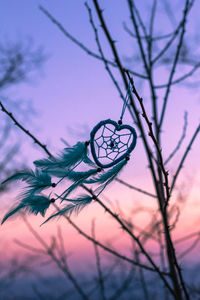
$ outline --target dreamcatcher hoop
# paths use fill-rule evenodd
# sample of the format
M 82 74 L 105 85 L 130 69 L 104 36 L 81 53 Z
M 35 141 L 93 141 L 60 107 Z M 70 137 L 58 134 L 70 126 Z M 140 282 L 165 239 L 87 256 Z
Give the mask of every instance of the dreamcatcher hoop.
M 109 119 L 108 119 L 98 123 L 93 129 L 91 132 L 90 136 L 90 140 L 91 152 L 94 160 L 97 165 L 102 168 L 108 168 L 113 166 L 118 163 L 125 158 L 128 157 L 131 152 L 132 152 L 136 145 L 137 135 L 135 129 L 129 125 L 123 125 Z M 111 162 L 106 164 L 99 161 L 99 159 L 104 157 L 99 155 L 100 149 L 104 149 L 105 154 L 105 158 L 106 157 L 111 160 Z M 99 138 L 95 138 L 96 133 L 102 128 L 100 127 L 104 127 L 102 133 Z M 106 128 L 113 134 L 109 136 L 104 136 L 104 128 Z M 125 143 L 120 138 L 125 135 L 129 136 L 127 143 Z M 123 130 L 125 129 L 129 131 L 129 133 L 122 135 L 124 134 L 117 134 Z M 115 158 L 114 158 L 109 157 L 112 152 L 116 152 L 116 154 Z M 104 139 L 103 140 L 102 144 L 98 144 L 97 140 L 100 138 Z M 114 130 L 111 129 L 106 126 L 110 124 L 114 126 Z M 126 147 L 127 149 L 125 150 L 121 150 Z M 115 135 L 114 139 L 111 137 Z M 130 143 L 130 141 L 132 137 L 132 141 Z M 122 154 L 120 156 L 120 153 L 124 153 Z M 97 152 L 96 148 L 98 148 Z M 109 152 L 110 149 L 111 152 Z

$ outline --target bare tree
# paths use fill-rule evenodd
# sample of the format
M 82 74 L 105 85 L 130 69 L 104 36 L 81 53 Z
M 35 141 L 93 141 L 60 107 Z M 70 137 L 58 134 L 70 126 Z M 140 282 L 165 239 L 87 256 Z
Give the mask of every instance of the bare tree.
M 8 93 L 10 89 L 25 82 L 31 82 L 34 76 L 38 72 L 45 60 L 44 51 L 40 48 L 36 48 L 33 44 L 30 39 L 22 42 L 0 42 L 0 95 L 2 102 L 11 107 L 21 116 L 25 113 L 31 118 L 32 113 L 28 107 L 28 105 L 24 105 L 23 99 L 18 100 L 8 97 Z M 13 128 L 11 120 L 1 114 L 0 123 L 0 181 L 2 182 L 15 171 L 24 167 L 23 159 L 20 152 L 21 143 L 19 138 L 15 138 L 16 132 L 15 128 Z M 1 254 L 0 263 L 1 267 L 0 274 L 0 297 L 4 297 L 9 294 L 9 299 L 13 299 L 15 294 L 11 287 L 13 286 L 16 278 L 20 278 L 20 275 L 24 274 L 31 273 L 30 261 L 21 261 L 17 257 L 13 257 L 10 261 L 5 262 L 5 255 L 1 245 Z M 0 185 L 0 195 L 3 197 L 8 190 L 8 185 Z M 5 204 L 5 202 L 1 201 L 1 209 Z
M 187 114 L 185 112 L 183 130 L 181 136 L 169 155 L 165 154 L 163 147 L 162 136 L 164 121 L 167 117 L 167 107 L 169 103 L 169 99 L 173 86 L 183 82 L 192 76 L 200 66 L 200 61 L 195 60 L 195 56 L 188 47 L 186 40 L 187 23 L 191 10 L 195 4 L 195 0 L 186 0 L 182 2 L 182 15 L 175 29 L 171 32 L 158 35 L 155 29 L 156 16 L 158 5 L 156 0 L 152 1 L 150 20 L 145 21 L 134 0 L 127 0 L 127 5 L 131 19 L 130 25 L 124 24 L 124 29 L 135 42 L 141 64 L 140 72 L 130 68 L 124 67 L 124 63 L 109 29 L 98 0 L 92 0 L 93 9 L 86 3 L 90 23 L 92 28 L 99 53 L 94 52 L 68 32 L 46 9 L 40 6 L 40 10 L 61 30 L 64 35 L 89 55 L 101 61 L 105 67 L 122 100 L 125 100 L 124 93 L 119 82 L 124 84 L 124 90 L 128 90 L 128 84 L 130 80 L 133 86 L 128 107 L 130 114 L 140 136 L 144 148 L 153 185 L 154 193 L 145 190 L 134 186 L 121 179 L 115 180 L 120 184 L 138 192 L 155 199 L 154 215 L 150 210 L 151 221 L 146 228 L 141 228 L 135 224 L 133 216 L 136 212 L 126 217 L 119 207 L 117 213 L 91 190 L 84 185 L 81 185 L 105 211 L 122 229 L 132 243 L 132 256 L 124 255 L 114 249 L 111 245 L 107 245 L 95 238 L 94 226 L 92 236 L 76 225 L 72 218 L 67 215 L 63 216 L 74 229 L 94 245 L 100 294 L 101 299 L 119 299 L 120 290 L 115 286 L 115 293 L 111 296 L 107 294 L 105 286 L 106 279 L 101 263 L 101 258 L 99 254 L 99 248 L 132 267 L 129 276 L 123 281 L 121 291 L 125 290 L 133 271 L 137 273 L 137 277 L 141 284 L 140 288 L 143 293 L 143 298 L 148 299 L 153 296 L 168 299 L 191 299 L 190 292 L 191 288 L 186 278 L 186 273 L 181 266 L 182 258 L 194 248 L 199 241 L 199 232 L 192 233 L 181 240 L 177 241 L 172 238 L 172 233 L 179 220 L 180 210 L 173 202 L 175 187 L 186 159 L 200 131 L 200 124 L 197 125 L 173 175 L 168 169 L 168 164 L 179 150 L 186 135 L 187 123 Z M 64 272 L 71 281 L 81 297 L 85 299 L 93 297 L 86 292 L 82 283 L 78 283 L 63 263 L 60 267 L 60 259 L 57 264 Z M 148 85 L 150 98 L 151 110 L 147 112 L 145 103 L 133 79 L 145 81 Z M 53 156 L 44 145 L 17 121 L 2 103 L 1 109 L 13 120 L 15 124 L 27 134 L 45 151 L 48 156 Z M 95 23 L 93 15 L 95 12 L 112 54 L 112 58 L 107 58 L 99 36 L 99 29 Z M 167 67 L 167 81 L 161 84 L 155 81 L 157 66 Z M 196 237 L 195 241 L 181 254 L 176 251 L 178 243 L 191 238 Z M 48 255 L 52 255 L 52 250 L 42 241 L 40 236 L 30 227 L 29 228 L 41 243 Z M 185 63 L 190 68 L 187 72 L 176 77 L 177 69 Z M 150 240 L 157 244 L 158 253 L 152 253 L 147 244 Z M 170 1 L 165 1 L 168 8 L 167 12 L 170 19 L 174 20 L 170 9 Z M 152 280 L 158 283 L 158 289 L 152 289 Z M 198 299 L 198 288 L 195 293 L 194 289 L 192 299 Z M 137 295 L 134 285 L 132 289 L 133 295 Z M 118 77 L 116 77 L 114 69 L 118 71 Z M 59 211 L 59 207 L 54 203 L 55 208 Z M 52 260 L 56 261 L 55 257 L 51 256 Z

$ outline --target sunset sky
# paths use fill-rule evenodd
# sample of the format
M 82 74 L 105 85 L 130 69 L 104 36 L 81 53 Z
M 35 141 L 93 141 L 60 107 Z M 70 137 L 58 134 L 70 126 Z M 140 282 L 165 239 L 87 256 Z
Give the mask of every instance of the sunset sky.
M 94 34 L 90 25 L 87 11 L 82 0 L 39 1 L 23 0 L 5 0 L 0 2 L 0 32 L 2 45 L 7 41 L 16 42 L 31 39 L 35 48 L 42 46 L 47 59 L 42 68 L 38 73 L 33 74 L 31 81 L 2 91 L 0 96 L 4 99 L 9 98 L 16 102 L 22 98 L 25 105 L 30 102 L 35 112 L 28 118 L 16 112 L 19 121 L 46 145 L 51 152 L 58 153 L 64 146 L 61 137 L 72 145 L 79 141 L 87 140 L 92 129 L 99 121 L 110 118 L 118 121 L 122 107 L 122 102 L 105 69 L 103 63 L 88 55 L 63 35 L 59 30 L 39 9 L 39 5 L 43 6 L 76 38 L 94 52 L 98 52 L 94 38 Z M 166 159 L 175 146 L 182 133 L 184 112 L 188 110 L 188 125 L 187 134 L 180 151 L 168 165 L 169 173 L 173 175 L 191 137 L 200 121 L 199 72 L 197 71 L 192 84 L 182 84 L 172 89 L 163 130 L 163 154 Z M 174 196 L 182 195 L 188 200 L 178 201 L 178 205 L 182 213 L 174 235 L 175 239 L 191 232 L 198 231 L 200 223 L 199 219 L 200 171 L 200 140 L 199 135 L 186 161 Z M 130 21 L 126 1 L 100 0 L 100 6 L 105 9 L 104 15 L 120 53 L 125 66 L 129 66 L 139 72 L 143 72 L 142 63 L 138 55 L 137 43 L 123 29 L 123 20 L 129 27 Z M 98 238 L 103 241 L 113 238 L 113 242 L 124 253 L 128 253 L 130 243 L 117 224 L 111 220 L 97 204 L 93 204 L 74 219 L 85 231 L 90 232 L 92 218 L 96 219 Z M 56 233 L 56 226 L 60 225 L 66 238 L 66 248 L 73 254 L 71 259 L 75 266 L 84 257 L 89 257 L 93 250 L 92 246 L 82 237 L 75 232 L 65 220 L 61 219 L 39 227 L 43 220 L 40 216 L 28 217 L 35 229 L 45 237 Z M 123 212 L 127 215 L 138 207 L 146 207 L 155 212 L 157 205 L 154 199 L 133 191 L 115 182 L 105 192 L 101 199 L 108 205 L 119 203 Z M 138 143 L 125 170 L 121 173 L 120 178 L 137 187 L 153 192 L 153 187 L 141 139 L 138 137 Z M 2 243 L 2 249 L 9 249 L 6 255 L 11 256 L 15 253 L 20 254 L 21 248 L 14 243 L 12 239 L 24 240 L 31 244 L 33 239 L 20 218 L 14 218 L 5 223 L 0 229 L 0 236 Z M 25 162 L 31 167 L 34 160 L 45 157 L 45 153 L 16 127 L 15 132 L 15 139 L 22 142 L 21 153 Z M 199 1 L 192 10 L 188 24 L 188 47 L 193 49 L 194 56 L 198 58 L 200 35 L 199 31 L 200 25 L 199 15 L 200 5 Z M 174 25 L 164 13 L 164 7 L 159 0 L 158 18 L 155 25 L 155 34 L 171 32 L 183 11 L 175 11 L 181 2 L 177 0 L 174 4 Z M 138 78 L 134 78 L 138 91 L 143 98 L 148 112 L 150 112 L 148 85 Z M 1 219 L 9 207 L 14 204 L 16 193 L 16 188 L 14 183 L 11 192 L 2 198 Z M 158 85 L 166 82 L 168 67 L 159 67 L 155 77 Z M 136 224 L 142 227 L 150 221 L 150 214 L 142 213 L 135 216 Z M 108 57 L 113 60 L 112 55 L 101 29 L 98 27 L 105 52 Z M 138 1 L 145 18 L 148 18 L 148 1 Z M 134 126 L 127 110 L 123 122 Z M 4 101 L 5 105 L 14 114 L 11 101 Z M 199 246 L 197 246 L 191 256 L 192 260 L 198 256 Z M 175 78 L 179 77 L 187 68 L 178 69 Z M 163 93 L 160 89 L 158 100 L 162 100 Z M 94 12 L 95 23 L 99 26 L 99 22 Z M 123 84 L 116 72 L 120 85 L 123 89 Z M 177 246 L 180 251 L 186 246 Z M 1 113 L 0 118 L 6 117 Z M 17 186 L 17 192 L 21 189 Z M 89 5 L 93 8 L 89 0 Z

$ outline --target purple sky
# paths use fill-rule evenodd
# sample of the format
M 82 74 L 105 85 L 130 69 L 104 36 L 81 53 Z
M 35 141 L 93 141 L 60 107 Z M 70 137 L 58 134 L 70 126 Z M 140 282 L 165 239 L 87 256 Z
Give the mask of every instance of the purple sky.
M 3 41 L 8 40 L 14 41 L 23 40 L 28 37 L 32 38 L 36 47 L 42 45 L 49 58 L 45 64 L 40 76 L 35 76 L 31 85 L 23 84 L 10 90 L 5 90 L 4 94 L 16 99 L 21 98 L 31 100 L 37 114 L 31 121 L 23 119 L 27 128 L 31 130 L 42 141 L 48 145 L 51 151 L 58 152 L 63 146 L 60 138 L 66 139 L 71 145 L 80 140 L 87 140 L 92 127 L 101 120 L 109 118 L 117 120 L 121 112 L 122 104 L 118 94 L 108 76 L 102 63 L 90 57 L 65 37 L 59 30 L 38 8 L 39 3 L 50 11 L 54 17 L 62 23 L 70 33 L 96 52 L 98 51 L 95 44 L 93 32 L 89 23 L 87 11 L 82 0 L 57 1 L 5 0 L 0 2 L 0 33 Z M 180 153 L 169 165 L 169 171 L 174 171 L 191 136 L 200 120 L 200 102 L 198 84 L 191 87 L 182 85 L 178 88 L 173 88 L 167 110 L 167 116 L 163 132 L 163 149 L 165 157 L 173 150 L 182 132 L 184 110 L 189 112 L 188 123 L 189 121 L 188 132 Z M 137 54 L 137 45 L 123 30 L 121 22 L 125 21 L 129 24 L 126 1 L 106 0 L 100 2 L 105 9 L 105 17 L 110 27 L 113 37 L 117 42 L 117 46 L 120 50 L 122 60 Z M 141 141 L 139 138 L 138 143 L 128 167 L 124 172 L 122 178 L 125 178 L 134 185 L 152 190 L 151 182 L 147 174 L 147 164 Z M 196 203 L 199 191 L 200 177 L 199 165 L 200 139 L 198 138 L 184 167 L 183 175 L 180 179 L 182 184 L 187 177 L 193 184 L 190 191 L 192 196 L 190 200 L 192 209 L 189 213 L 197 218 Z M 198 14 L 200 4 L 198 3 L 192 13 L 191 22 L 188 26 L 190 35 L 188 47 L 193 46 L 195 55 L 198 55 L 200 35 L 198 30 L 199 26 Z M 109 192 L 113 200 L 119 200 L 122 193 L 127 195 L 127 202 L 122 204 L 127 210 L 131 209 L 133 199 L 138 205 L 143 196 L 137 193 L 134 199 L 132 192 L 116 184 L 109 188 Z M 31 166 L 31 161 L 44 155 L 42 151 L 32 145 L 32 141 L 21 133 L 16 132 L 17 136 L 24 140 L 22 150 Z M 172 24 L 162 12 L 163 6 L 159 5 L 159 17 L 156 23 L 156 32 L 171 32 Z M 149 96 L 147 86 L 142 80 L 136 78 L 135 83 L 144 99 L 146 107 L 150 110 L 148 100 Z M 167 74 L 166 69 L 159 67 L 155 77 L 158 83 L 162 83 Z M 139 58 L 130 64 L 136 70 L 141 71 L 141 62 Z M 177 19 L 183 11 L 176 9 L 181 2 L 176 0 L 173 8 Z M 101 32 L 102 43 L 105 47 L 105 53 L 112 59 L 110 51 L 106 45 L 105 38 Z M 146 7 L 142 7 L 146 19 L 150 8 L 145 1 Z M 194 224 L 190 224 L 190 217 L 185 222 L 191 231 L 195 228 Z M 127 111 L 124 119 L 127 123 L 132 124 Z M 152 206 L 152 201 L 148 199 L 143 205 Z M 6 225 L 8 231 L 12 232 L 12 225 Z M 177 72 L 177 77 L 185 70 L 181 69 Z M 199 72 L 194 80 L 199 83 Z M 96 25 L 100 24 L 94 14 Z M 140 1 L 139 5 L 144 5 L 144 1 Z M 88 215 L 92 218 L 92 209 Z M 184 224 L 183 217 L 180 223 Z M 162 91 L 159 95 L 161 101 Z M 119 81 L 121 87 L 123 82 Z

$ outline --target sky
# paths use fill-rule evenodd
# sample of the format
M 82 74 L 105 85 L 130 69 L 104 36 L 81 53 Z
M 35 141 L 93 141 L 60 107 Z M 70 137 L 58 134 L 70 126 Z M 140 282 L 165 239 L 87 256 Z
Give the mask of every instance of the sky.
M 20 121 L 54 153 L 58 153 L 64 146 L 60 138 L 64 139 L 71 145 L 80 140 L 87 140 L 92 129 L 99 121 L 109 118 L 118 121 L 122 106 L 122 102 L 105 69 L 104 65 L 88 55 L 66 38 L 59 30 L 39 9 L 39 5 L 43 6 L 73 35 L 90 49 L 97 53 L 93 32 L 89 23 L 88 14 L 83 1 L 62 0 L 58 2 L 52 1 L 3 0 L 0 4 L 0 28 L 1 44 L 5 41 L 24 41 L 31 38 L 35 47 L 43 46 L 47 59 L 39 73 L 33 75 L 30 83 L 24 83 L 1 92 L 1 97 L 18 101 L 23 98 L 25 104 L 30 102 L 35 112 L 30 118 L 15 112 Z M 184 110 L 188 111 L 188 126 L 187 135 L 179 153 L 169 165 L 169 171 L 173 174 L 184 150 L 200 120 L 200 104 L 198 82 L 199 74 L 197 71 L 193 85 L 182 85 L 172 89 L 163 132 L 163 149 L 165 158 L 173 150 L 182 132 Z M 178 193 L 188 197 L 187 203 L 179 203 L 182 213 L 176 232 L 176 237 L 180 237 L 189 232 L 197 231 L 199 225 L 198 216 L 200 176 L 199 162 L 200 141 L 198 137 L 193 147 L 180 177 Z M 141 71 L 141 61 L 138 57 L 137 44 L 125 33 L 122 24 L 123 20 L 130 25 L 130 21 L 127 9 L 126 1 L 103 1 L 99 2 L 105 9 L 104 14 L 125 65 L 130 64 L 136 71 Z M 128 247 L 129 241 L 121 235 L 117 227 L 96 203 L 74 219 L 86 230 L 90 233 L 91 219 L 96 218 L 98 235 L 103 240 L 108 240 L 115 235 L 120 249 L 124 251 L 124 244 Z M 42 221 L 41 217 L 28 217 L 33 225 L 44 236 L 49 236 L 56 231 L 57 224 L 61 226 L 64 233 L 69 237 L 66 241 L 68 251 L 74 253 L 71 260 L 75 263 L 83 257 L 89 257 L 93 250 L 83 238 L 76 234 L 72 228 L 61 219 L 57 222 L 51 222 L 43 227 L 39 227 Z M 126 214 L 130 213 L 133 209 L 141 206 L 156 209 L 155 200 L 132 191 L 121 185 L 114 183 L 103 196 L 106 203 L 115 203 L 119 202 L 122 209 Z M 129 164 L 120 177 L 133 185 L 153 192 L 153 187 L 149 174 L 140 137 Z M 0 230 L 0 235 L 2 239 L 2 247 L 12 248 L 11 255 L 23 250 L 14 244 L 13 239 L 22 239 L 31 243 L 32 239 L 21 219 L 17 218 L 7 222 Z M 34 160 L 46 156 L 35 144 L 16 128 L 14 137 L 22 142 L 21 150 L 24 161 L 31 167 Z M 174 20 L 169 20 L 164 12 L 164 7 L 159 3 L 159 16 L 155 25 L 156 33 L 170 32 L 180 16 L 182 11 L 178 9 Z M 200 26 L 197 14 L 199 3 L 191 14 L 191 20 L 188 24 L 188 47 L 191 47 L 200 40 L 200 36 L 196 29 Z M 135 83 L 144 99 L 147 110 L 150 111 L 148 87 L 141 79 L 135 78 Z M 167 75 L 168 68 L 158 67 L 155 77 L 158 84 L 162 83 Z M 15 186 L 10 194 L 3 195 L 4 213 L 14 200 Z M 143 227 L 150 218 L 149 214 L 144 213 L 136 216 L 137 224 Z M 143 13 L 144 19 L 148 17 L 149 4 L 140 0 L 139 6 Z M 100 30 L 100 37 L 107 56 L 112 57 L 104 36 Z M 128 124 L 133 125 L 127 110 L 124 119 Z M 181 1 L 175 1 L 173 9 L 179 7 Z M 187 69 L 182 67 L 177 73 L 177 77 Z M 94 17 L 97 27 L 99 22 L 95 13 Z M 198 45 L 194 49 L 194 55 L 198 54 Z M 8 108 L 12 111 L 12 102 L 8 102 Z M 162 90 L 159 95 L 161 100 Z M 118 81 L 122 88 L 122 82 Z M 130 59 L 136 56 L 135 60 Z

